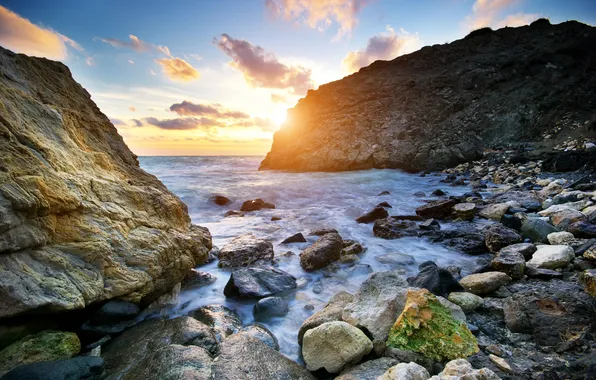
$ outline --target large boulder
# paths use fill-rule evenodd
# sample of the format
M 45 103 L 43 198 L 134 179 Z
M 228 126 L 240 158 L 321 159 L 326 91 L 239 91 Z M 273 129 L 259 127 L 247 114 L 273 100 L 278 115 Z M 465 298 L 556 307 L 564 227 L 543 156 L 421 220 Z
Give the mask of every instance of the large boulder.
M 241 207 L 241 211 L 245 212 L 250 211 L 257 211 L 263 209 L 275 209 L 275 205 L 266 202 L 260 198 L 259 198 L 252 200 L 248 200 L 244 202 L 243 203 Z
M 76 334 L 69 332 L 64 332 L 47 330 L 37 334 L 28 336 L 14 343 L 0 351 L 0 377 L 9 371 L 19 366 L 30 363 L 50 361 L 69 359 L 78 353 L 81 348 L 81 344 Z
M 199 308 L 191 312 L 190 315 L 197 320 L 210 327 L 214 333 L 215 338 L 218 342 L 222 342 L 227 337 L 240 331 L 243 325 L 240 316 L 233 310 L 225 306 L 216 304 L 211 304 Z
M 218 266 L 225 268 L 233 268 L 252 265 L 256 263 L 271 263 L 274 256 L 273 244 L 252 234 L 244 234 L 233 239 L 227 244 L 222 247 L 219 252 L 219 261 Z
M 308 370 L 313 371 L 323 368 L 331 373 L 339 373 L 345 367 L 350 364 L 356 364 L 373 349 L 373 344 L 361 330 L 343 321 L 335 321 L 333 322 L 328 322 L 306 332 L 303 338 L 302 354 Z
M 533 254 L 532 259 L 527 262 L 528 267 L 529 266 L 546 269 L 554 269 L 566 267 L 575 257 L 575 253 L 573 248 L 566 245 L 539 245 L 536 252 Z
M 260 298 L 272 296 L 278 293 L 294 289 L 296 288 L 296 278 L 285 272 L 279 269 L 270 267 L 251 267 L 247 268 L 241 268 L 232 272 L 229 280 L 224 289 L 224 296 L 234 298 Z
M 106 379 L 131 379 L 142 378 L 139 374 L 150 375 L 144 370 L 149 367 L 163 372 L 151 374 L 153 379 L 164 378 L 170 369 L 167 365 L 168 361 L 174 362 L 183 369 L 185 361 L 202 362 L 218 352 L 218 343 L 212 330 L 204 324 L 191 317 L 179 317 L 169 320 L 153 319 L 145 321 L 127 330 L 121 335 L 108 342 L 102 349 L 102 356 L 105 361 Z M 200 350 L 183 348 L 183 346 L 194 346 Z
M 408 280 L 409 284 L 414 287 L 424 288 L 436 295 L 446 297 L 452 292 L 459 292 L 465 290 L 453 276 L 449 271 L 443 268 L 439 268 L 435 263 L 431 261 L 423 262 L 419 267 L 420 271 L 417 276 Z
M 479 351 L 476 339 L 468 329 L 465 323 L 454 319 L 450 311 L 431 293 L 427 289 L 408 290 L 406 303 L 402 312 L 391 329 L 387 341 L 387 346 L 404 350 L 417 352 L 432 360 L 441 361 L 471 356 Z
M 136 157 L 128 148 L 114 126 L 92 101 L 89 93 L 73 79 L 68 68 L 61 63 L 13 53 L 0 47 L 0 101 L 2 112 L 0 149 L 0 253 L 0 319 L 33 312 L 62 312 L 77 309 L 113 298 L 147 304 L 180 282 L 189 269 L 205 261 L 212 244 L 208 230 L 192 225 L 186 206 L 155 177 L 142 170 Z
M 327 322 L 342 320 L 342 314 L 344 309 L 347 304 L 353 301 L 354 297 L 353 295 L 344 291 L 341 291 L 333 295 L 323 309 L 308 317 L 302 324 L 298 333 L 298 341 L 301 345 L 305 332 L 320 325 Z
M 551 233 L 560 231 L 560 230 L 549 223 L 545 221 L 540 218 L 536 218 L 523 216 L 521 218 L 521 223 L 522 223 L 520 231 L 524 238 L 529 238 L 532 242 L 537 243 L 548 243 L 548 239 L 547 236 Z
M 327 265 L 340 259 L 341 253 L 343 246 L 343 241 L 341 237 L 338 233 L 329 233 L 322 236 L 312 245 L 304 250 L 300 254 L 300 266 L 306 271 L 312 271 L 326 267 Z
M 241 333 L 230 336 L 226 339 L 221 346 L 219 355 L 212 365 L 212 379 L 231 380 L 290 379 L 303 380 L 313 380 L 315 379 L 307 370 L 261 341 L 246 334 Z
M 397 317 L 402 311 L 406 301 L 408 285 L 404 277 L 395 272 L 386 271 L 371 274 L 361 285 L 352 302 L 348 303 L 345 307 L 342 314 L 342 320 L 366 331 L 369 336 L 373 339 L 373 343 L 386 341 L 390 329 Z

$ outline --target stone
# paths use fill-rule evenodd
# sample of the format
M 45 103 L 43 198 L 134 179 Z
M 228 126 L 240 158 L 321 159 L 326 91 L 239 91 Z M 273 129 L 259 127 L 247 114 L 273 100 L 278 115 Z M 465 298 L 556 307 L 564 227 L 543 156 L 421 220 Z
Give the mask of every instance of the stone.
M 135 304 L 130 302 L 119 300 L 110 300 L 100 307 L 100 309 L 92 315 L 91 320 L 92 323 L 98 325 L 114 323 L 124 321 L 128 321 L 135 318 L 140 313 L 139 307 Z
M 105 379 L 137 379 L 142 375 L 154 379 L 164 378 L 165 374 L 170 370 L 183 370 L 186 361 L 191 362 L 197 371 L 203 366 L 210 366 L 211 356 L 218 352 L 218 343 L 213 332 L 209 327 L 193 318 L 185 316 L 167 320 L 157 319 L 146 320 L 127 330 L 122 334 L 114 338 L 102 347 L 102 356 L 105 361 Z M 147 368 L 153 368 L 154 373 L 146 372 Z
M 258 340 L 264 343 L 273 349 L 279 352 L 279 344 L 277 339 L 273 333 L 263 325 L 258 323 L 254 323 L 244 327 L 235 335 L 246 335 L 250 337 Z
M 45 379 L 58 380 L 73 380 L 77 379 L 96 380 L 100 379 L 104 369 L 104 361 L 101 357 L 87 356 L 79 356 L 71 359 L 27 364 L 17 367 L 1 377 L 4 380 L 41 380 Z
M 526 217 L 522 219 L 522 226 L 520 232 L 524 238 L 529 238 L 532 242 L 537 243 L 548 243 L 547 235 L 554 232 L 559 232 L 559 229 L 558 229 L 549 223 L 539 218 L 530 218 Z
M 512 372 L 512 367 L 508 364 L 506 360 L 493 354 L 489 354 L 489 359 L 501 370 L 507 373 L 508 373 Z
M 446 195 L 446 193 L 440 189 L 436 189 L 430 194 L 433 196 L 442 196 Z
M 454 206 L 453 207 L 453 212 L 456 218 L 456 219 L 465 220 L 471 220 L 474 218 L 476 211 L 476 205 L 473 203 L 461 203 Z
M 426 194 L 425 193 L 421 191 L 416 191 L 418 192 L 414 192 L 412 195 L 416 197 L 422 198 L 426 197 Z
M 211 367 L 213 359 L 210 354 L 206 349 L 192 345 L 186 346 L 178 344 L 171 344 L 156 349 L 148 354 L 145 358 L 128 369 L 125 376 L 121 377 L 123 380 L 148 379 L 209 379 L 211 375 Z M 121 379 L 117 376 L 111 376 L 107 379 Z
M 279 269 L 270 267 L 249 267 L 235 270 L 230 276 L 230 278 L 224 289 L 224 296 L 231 298 L 258 298 L 267 297 L 296 288 L 296 278 L 285 272 Z
M 526 261 L 524 257 L 520 252 L 504 250 L 502 248 L 499 252 L 491 262 L 491 268 L 496 271 L 502 272 L 508 275 L 514 280 L 518 280 L 522 278 L 524 274 L 526 266 Z
M 501 272 L 496 272 L 489 272 L 473 274 L 463 277 L 460 281 L 460 285 L 469 292 L 480 296 L 492 293 L 502 286 L 507 284 L 511 281 L 511 277 Z
M 416 224 L 414 221 L 398 219 L 393 217 L 382 219 L 376 220 L 373 226 L 373 234 L 377 237 L 385 239 L 397 239 L 408 236 L 415 236 L 418 234 Z
M 280 244 L 300 243 L 307 242 L 307 241 L 303 235 L 302 233 L 297 233 L 283 240 Z
M 575 239 L 573 234 L 568 232 L 563 231 L 561 232 L 555 232 L 548 235 L 547 236 L 548 241 L 552 245 L 565 245 L 570 243 L 574 241 L 574 239 Z
M 401 312 L 405 304 L 406 300 L 408 285 L 404 277 L 395 272 L 386 271 L 373 273 L 362 283 L 353 300 L 344 307 L 342 314 L 342 320 L 366 331 L 368 335 L 372 338 L 373 342 L 384 342 L 387 338 L 390 329 Z
M 594 328 L 594 314 L 596 310 L 596 299 L 583 291 L 581 285 L 574 281 L 570 282 L 552 278 L 550 281 L 540 281 L 528 283 L 521 286 L 517 292 L 504 300 L 503 311 L 506 327 L 513 333 L 529 334 L 534 342 L 540 346 L 553 347 L 559 352 L 587 343 L 592 339 L 583 332 Z
M 245 214 L 246 213 L 242 211 L 232 210 L 228 210 L 224 215 L 224 217 L 243 217 Z
M 593 243 L 582 253 L 583 257 L 589 260 L 596 261 L 596 243 Z
M 275 379 L 316 380 L 310 373 L 310 372 L 261 341 L 245 334 L 240 333 L 232 335 L 223 342 L 220 348 L 220 354 L 211 367 L 212 373 L 211 379 L 226 380 L 250 380 Z
M 289 306 L 287 302 L 283 298 L 279 297 L 267 297 L 258 301 L 255 305 L 253 309 L 253 313 L 260 318 L 264 318 L 285 316 L 289 311 Z
M 575 222 L 582 221 L 586 221 L 588 220 L 587 216 L 580 211 L 573 209 L 564 209 L 553 213 L 550 217 L 550 221 L 555 227 L 563 229 L 567 228 L 571 224 Z
M 72 78 L 70 71 L 63 63 L 16 54 L 2 48 L 0 52 L 0 99 L 3 131 L 0 140 L 0 282 L 0 318 L 10 318 L 25 314 L 70 312 L 115 298 L 141 304 L 148 304 L 181 281 L 187 271 L 206 260 L 211 244 L 211 237 L 207 229 L 192 225 L 187 206 L 155 177 L 140 168 L 137 156 L 129 150 L 117 130 L 92 100 L 90 94 Z
M 351 240 L 343 240 L 343 247 L 341 253 L 341 257 L 352 255 L 357 255 L 363 252 L 364 252 L 365 248 L 359 243 L 355 241 Z
M 217 277 L 207 272 L 200 271 L 195 269 L 191 269 L 182 281 L 181 286 L 181 290 L 188 290 L 195 289 L 213 284 L 217 279 Z
M 446 200 L 439 200 L 431 201 L 424 205 L 417 208 L 415 213 L 420 217 L 428 219 L 428 218 L 443 219 L 449 217 L 451 214 L 453 206 L 458 202 L 452 199 L 448 199 Z
M 379 193 L 378 196 L 390 195 L 392 194 L 388 191 L 383 191 Z
M 389 215 L 385 208 L 383 207 L 375 207 L 374 209 L 363 215 L 357 218 L 356 217 L 356 222 L 360 223 L 365 224 L 371 223 L 379 219 L 387 218 Z
M 342 321 L 342 314 L 344 307 L 354 299 L 353 295 L 344 291 L 341 291 L 333 295 L 323 309 L 308 317 L 302 324 L 298 333 L 298 341 L 301 345 L 305 332 L 324 323 L 334 321 Z
M 468 361 L 464 359 L 456 359 L 448 362 L 442 372 L 437 375 L 430 378 L 430 380 L 500 380 L 501 378 L 488 368 L 474 369 Z
M 240 317 L 234 310 L 222 305 L 213 304 L 201 307 L 191 312 L 189 315 L 212 329 L 217 342 L 221 342 L 229 336 L 236 333 L 241 330 L 243 325 Z
M 392 271 L 396 269 L 410 266 L 415 264 L 416 262 L 413 256 L 402 253 L 396 252 L 391 252 L 389 253 L 375 256 L 375 260 L 381 263 L 389 266 Z
M 29 335 L 5 348 L 0 353 L 0 376 L 19 366 L 31 363 L 69 359 L 80 352 L 81 346 L 79 339 L 75 333 L 47 330 L 33 335 Z
M 485 237 L 485 242 L 486 246 L 490 251 L 495 253 L 507 246 L 518 243 L 522 243 L 522 237 L 514 230 L 504 226 L 500 223 L 496 223 L 487 227 L 483 230 Z
M 388 369 L 383 375 L 378 377 L 377 380 L 428 380 L 430 376 L 429 372 L 422 366 L 413 362 L 408 363 L 400 363 Z
M 596 225 L 588 222 L 584 222 L 578 221 L 580 222 L 575 222 L 569 225 L 566 230 L 571 233 L 577 238 L 584 238 L 588 239 L 592 238 L 596 238 Z
M 313 230 L 309 233 L 309 235 L 314 236 L 323 236 L 330 233 L 337 233 L 339 232 L 335 229 L 327 228 L 323 229 Z
M 436 295 L 446 297 L 452 292 L 463 291 L 464 289 L 448 270 L 438 267 L 433 261 L 426 261 L 419 266 L 420 271 L 417 276 L 407 280 L 412 287 L 424 288 Z
M 302 354 L 308 370 L 315 371 L 322 368 L 331 373 L 338 373 L 348 365 L 353 364 L 357 364 L 363 357 L 371 352 L 373 348 L 373 344 L 361 330 L 343 321 L 334 321 L 325 323 L 306 332 L 303 338 Z
M 457 305 L 465 312 L 469 312 L 473 311 L 477 309 L 483 305 L 483 301 L 482 297 L 480 297 L 472 293 L 464 292 L 454 292 L 449 294 L 448 300 Z
M 392 207 L 388 202 L 385 201 L 380 203 L 375 207 L 393 208 Z
M 312 271 L 320 269 L 340 259 L 341 251 L 343 248 L 343 242 L 341 236 L 336 233 L 329 233 L 322 236 L 312 245 L 304 250 L 300 254 L 300 266 L 306 271 Z
M 527 262 L 527 266 L 531 266 L 546 269 L 551 269 L 564 268 L 576 257 L 573 248 L 565 245 L 539 245 L 536 252 L 533 254 L 532 259 Z
M 528 277 L 533 278 L 548 280 L 555 278 L 562 278 L 563 274 L 555 270 L 535 267 L 531 266 L 526 266 L 525 272 Z
M 390 368 L 398 364 L 398 360 L 388 357 L 384 357 L 367 361 L 360 364 L 342 371 L 339 376 L 333 380 L 377 380 L 378 377 L 382 375 Z
M 523 256 L 526 261 L 531 259 L 532 255 L 537 249 L 535 245 L 530 243 L 518 243 L 502 248 L 499 252 L 499 254 L 519 253 Z
M 267 203 L 260 198 L 259 198 L 252 200 L 248 200 L 244 202 L 243 203 L 240 211 L 247 212 L 253 211 L 257 211 L 263 209 L 275 209 L 274 205 L 270 203 Z
M 453 250 L 473 255 L 487 253 L 485 234 L 477 229 L 477 227 L 474 223 L 464 222 L 460 222 L 452 225 L 451 228 L 438 231 L 432 231 L 427 234 L 422 235 L 424 236 L 428 236 L 431 241 L 448 247 Z
M 492 204 L 487 206 L 479 212 L 479 216 L 499 222 L 507 212 L 511 206 L 509 203 L 498 203 L 496 204 Z
M 407 300 L 402 312 L 391 329 L 387 341 L 387 346 L 420 353 L 426 357 L 434 360 L 441 361 L 470 356 L 479 351 L 476 339 L 464 323 L 453 318 L 450 311 L 440 303 L 436 296 L 425 289 L 409 290 L 407 294 Z
M 235 268 L 245 266 L 249 266 L 259 262 L 271 262 L 274 256 L 273 245 L 268 241 L 259 238 L 252 234 L 245 234 L 235 238 L 221 248 L 219 254 L 219 261 L 218 266 L 222 268 Z
M 581 210 L 591 205 L 593 203 L 588 200 L 583 200 L 575 202 L 571 202 L 558 205 L 553 205 L 544 210 L 538 212 L 539 215 L 545 217 L 549 217 L 563 210 L 569 209 L 574 210 Z
M 440 230 L 440 226 L 439 222 L 434 219 L 431 218 L 424 221 L 419 224 L 419 228 L 423 230 Z
M 221 206 L 225 206 L 231 203 L 232 201 L 228 198 L 226 196 L 220 195 L 214 195 L 209 198 L 209 201 L 217 205 Z
M 585 292 L 589 294 L 594 297 L 596 297 L 596 269 L 587 269 L 582 272 L 579 277 L 579 283 L 583 285 Z

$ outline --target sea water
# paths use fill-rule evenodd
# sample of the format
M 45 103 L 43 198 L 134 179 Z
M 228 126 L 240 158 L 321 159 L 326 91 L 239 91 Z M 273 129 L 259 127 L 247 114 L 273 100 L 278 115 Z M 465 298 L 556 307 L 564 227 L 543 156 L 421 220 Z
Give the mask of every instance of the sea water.
M 246 325 L 258 321 L 272 331 L 279 341 L 280 351 L 293 360 L 300 361 L 300 348 L 297 341 L 298 330 L 305 319 L 322 308 L 332 295 L 342 290 L 354 293 L 372 271 L 401 270 L 408 276 L 416 275 L 418 264 L 431 259 L 441 266 L 460 266 L 464 275 L 477 267 L 478 257 L 462 254 L 420 238 L 411 237 L 393 240 L 374 237 L 371 224 L 358 224 L 354 219 L 369 211 L 382 201 L 388 202 L 393 208 L 389 209 L 390 215 L 411 215 L 428 198 L 413 196 L 415 192 L 423 191 L 427 196 L 438 187 L 453 196 L 469 191 L 469 187 L 453 187 L 440 182 L 441 176 L 421 176 L 396 170 L 372 170 L 332 173 L 295 173 L 257 170 L 262 157 L 139 157 L 140 164 L 143 169 L 156 176 L 187 205 L 193 223 L 207 227 L 212 234 L 214 246 L 221 247 L 238 235 L 249 233 L 272 242 L 276 256 L 291 250 L 296 255 L 280 256 L 278 267 L 299 279 L 300 288 L 283 296 L 290 305 L 290 313 L 284 317 L 255 321 L 252 311 L 255 301 L 239 301 L 225 298 L 223 290 L 230 276 L 230 271 L 217 268 L 217 261 L 197 268 L 218 277 L 212 285 L 180 293 L 180 304 L 169 312 L 171 316 L 182 315 L 207 304 L 222 304 L 238 312 Z M 299 263 L 299 253 L 317 240 L 317 236 L 308 236 L 309 231 L 324 228 L 336 228 L 343 238 L 358 241 L 367 249 L 356 264 L 341 264 L 338 271 L 321 270 L 310 273 L 303 271 Z M 275 204 L 276 208 L 247 213 L 244 217 L 223 217 L 227 210 L 239 210 L 243 201 L 262 197 L 267 202 Z M 281 240 L 301 231 L 309 242 L 280 245 Z M 403 259 L 401 264 L 382 264 L 376 256 L 393 253 Z M 224 207 L 213 204 L 209 199 L 212 195 L 224 195 L 232 200 L 231 204 Z M 390 195 L 378 196 L 382 191 L 389 191 Z M 270 221 L 273 216 L 281 217 L 279 221 Z

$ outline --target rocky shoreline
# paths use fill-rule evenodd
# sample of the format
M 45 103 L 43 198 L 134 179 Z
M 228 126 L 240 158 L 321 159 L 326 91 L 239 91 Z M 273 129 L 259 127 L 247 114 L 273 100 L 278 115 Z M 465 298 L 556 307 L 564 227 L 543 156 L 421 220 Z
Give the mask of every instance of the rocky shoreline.
M 458 267 L 441 268 L 431 261 L 421 264 L 417 276 L 407 278 L 401 270 L 372 273 L 356 293 L 338 292 L 321 310 L 313 310 L 298 332 L 304 364 L 293 362 L 280 353 L 276 337 L 260 323 L 244 325 L 240 315 L 223 305 L 208 305 L 171 320 L 164 312 L 178 303 L 179 289 L 200 288 L 212 280 L 198 268 L 190 272 L 182 282 L 143 311 L 132 302 L 115 300 L 105 303 L 76 328 L 65 331 L 46 330 L 3 345 L 0 357 L 1 379 L 20 379 L 51 373 L 53 378 L 158 379 L 194 378 L 199 379 L 291 378 L 304 379 L 587 379 L 596 374 L 596 348 L 594 344 L 596 300 L 596 183 L 592 166 L 586 165 L 574 172 L 562 174 L 542 172 L 551 160 L 535 160 L 517 152 L 488 152 L 485 159 L 435 173 L 420 174 L 443 176 L 446 183 L 471 188 L 462 196 L 450 196 L 441 190 L 425 196 L 427 203 L 416 210 L 416 215 L 392 215 L 387 201 L 357 220 L 370 225 L 372 234 L 385 240 L 416 236 L 480 258 L 475 272 L 462 277 Z M 300 279 L 274 267 L 283 257 L 275 253 L 271 243 L 252 235 L 244 235 L 211 252 L 209 260 L 218 260 L 220 266 L 232 270 L 224 291 L 225 297 L 255 302 L 254 314 L 283 318 L 290 308 L 283 296 L 302 286 Z M 336 263 L 355 263 L 367 250 L 357 242 L 345 240 L 334 230 L 312 231 L 319 239 L 300 254 L 300 263 L 305 271 L 334 271 Z M 261 200 L 245 201 L 245 213 L 276 207 Z M 305 241 L 301 233 L 287 238 L 284 244 Z M 13 331 L 4 327 L 0 339 L 4 343 Z M 402 260 L 387 254 L 381 260 Z M 566 152 L 561 152 L 556 159 L 565 160 Z M 591 155 L 593 147 L 580 153 Z

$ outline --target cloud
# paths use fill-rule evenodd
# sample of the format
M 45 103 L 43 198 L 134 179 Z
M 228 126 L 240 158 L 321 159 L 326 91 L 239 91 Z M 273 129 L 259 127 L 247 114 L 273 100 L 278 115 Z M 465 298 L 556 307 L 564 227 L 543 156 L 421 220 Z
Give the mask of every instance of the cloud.
M 136 63 L 134 61 L 129 59 L 128 62 L 128 63 L 132 64 Z
M 223 108 L 221 104 L 209 104 L 205 105 L 201 104 L 196 104 L 189 101 L 182 101 L 184 102 L 174 104 L 170 106 L 169 110 L 183 116 L 208 116 L 220 118 L 226 118 L 243 119 L 250 118 L 250 115 L 239 111 L 232 111 Z
M 79 51 L 83 51 L 83 48 L 73 40 L 53 30 L 37 25 L 0 5 L 0 44 L 9 49 L 25 54 L 59 60 L 65 59 L 68 55 L 68 46 Z
M 130 106 L 129 109 L 130 111 L 135 112 L 136 112 L 136 108 L 134 106 Z
M 135 127 L 141 127 L 143 124 L 141 120 L 137 119 L 131 119 L 131 120 L 133 123 Z
M 198 71 L 194 67 L 184 60 L 180 58 L 165 58 L 163 59 L 156 59 L 155 61 L 161 66 L 164 73 L 168 77 L 173 80 L 186 81 L 191 81 L 199 79 L 200 75 Z
M 520 4 L 523 0 L 475 0 L 472 10 L 472 15 L 466 18 L 465 25 L 468 30 L 473 30 L 485 27 L 501 28 L 507 26 L 514 27 L 526 25 L 542 16 L 538 14 L 533 14 L 519 13 L 512 15 L 504 16 L 504 13 L 510 8 Z
M 226 54 L 234 60 L 229 64 L 239 71 L 243 73 L 245 79 L 250 86 L 254 87 L 258 87 L 282 89 L 287 89 L 297 94 L 304 94 L 306 91 L 314 86 L 311 76 L 311 70 L 300 66 L 289 66 L 282 63 L 278 60 L 274 54 L 266 52 L 262 47 L 253 45 L 247 41 L 232 38 L 227 34 L 222 34 L 220 40 L 214 39 L 214 43 Z
M 129 37 L 130 41 L 126 41 L 120 40 L 116 38 L 99 38 L 99 40 L 103 42 L 119 48 L 126 48 L 134 50 L 138 52 L 147 52 L 152 50 L 156 48 L 155 45 L 150 44 L 145 42 L 141 40 L 136 36 L 131 34 Z
M 116 126 L 117 125 L 126 126 L 127 124 L 123 121 L 120 119 L 114 118 L 110 118 L 110 122 L 114 125 Z
M 421 47 L 421 40 L 417 34 L 410 34 L 402 29 L 397 34 L 394 29 L 387 25 L 386 32 L 372 37 L 368 40 L 367 45 L 364 50 L 349 52 L 342 61 L 342 70 L 348 73 L 353 73 L 377 60 L 389 60 L 401 55 L 413 52 Z
M 286 20 L 305 24 L 312 28 L 320 30 L 324 30 L 331 26 L 334 22 L 338 24 L 338 31 L 335 38 L 340 38 L 351 33 L 358 21 L 357 17 L 364 6 L 371 2 L 371 0 L 266 0 L 265 4 L 268 9 L 274 16 L 283 18 Z
M 270 98 L 272 103 L 279 103 L 288 104 L 290 103 L 288 99 L 284 96 L 281 94 L 272 93 Z
M 88 56 L 85 61 L 88 66 L 94 66 L 95 64 L 94 58 L 92 56 Z
M 149 117 L 144 119 L 146 123 L 157 127 L 162 129 L 169 130 L 189 130 L 196 129 L 200 127 L 212 127 L 221 125 L 215 120 L 204 118 L 195 118 L 191 117 L 187 118 L 163 119 L 158 119 L 153 117 Z

